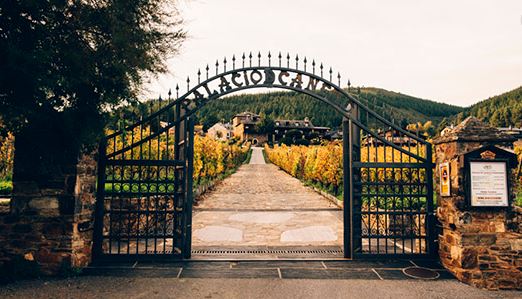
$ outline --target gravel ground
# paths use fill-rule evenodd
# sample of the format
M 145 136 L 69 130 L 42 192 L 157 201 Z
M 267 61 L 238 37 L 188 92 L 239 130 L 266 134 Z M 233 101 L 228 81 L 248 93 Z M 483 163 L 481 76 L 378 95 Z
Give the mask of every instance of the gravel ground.
M 0 287 L 0 298 L 149 298 L 250 298 L 408 298 L 521 298 L 522 293 L 513 291 L 492 291 L 480 290 L 455 281 L 420 281 L 338 280 L 246 279 L 187 279 L 165 278 L 138 278 L 89 276 L 57 280 L 32 280 L 6 285 Z

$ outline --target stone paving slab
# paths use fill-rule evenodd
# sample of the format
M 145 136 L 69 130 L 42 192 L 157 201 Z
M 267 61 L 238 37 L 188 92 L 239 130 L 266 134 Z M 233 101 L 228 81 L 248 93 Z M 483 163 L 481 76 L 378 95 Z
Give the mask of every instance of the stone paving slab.
M 281 246 L 298 245 L 307 246 L 320 245 L 324 246 L 331 245 L 342 245 L 343 223 L 336 214 L 342 211 L 332 211 L 262 212 L 221 212 L 205 211 L 195 213 L 193 217 L 193 246 L 254 246 L 258 245 L 275 246 Z
M 359 260 L 334 261 L 333 261 L 323 261 L 324 265 L 329 269 L 334 268 L 371 268 L 376 269 L 380 268 L 399 269 L 415 266 L 412 262 L 408 260 L 373 260 L 369 261 Z
M 192 244 L 194 248 L 207 246 L 222 247 L 265 246 L 342 246 L 343 224 L 342 210 L 321 195 L 303 185 L 298 179 L 294 178 L 271 164 L 265 164 L 261 148 L 253 148 L 252 157 L 249 164 L 241 166 L 238 171 L 226 179 L 211 191 L 199 198 L 198 203 L 194 210 L 192 229 Z
M 381 269 L 374 269 L 379 275 L 382 279 L 389 280 L 418 280 L 418 279 L 410 277 L 406 275 L 401 271 L 403 270 Z M 437 280 L 446 280 L 455 279 L 448 271 L 444 270 L 438 270 L 437 273 L 439 273 L 439 278 L 438 276 Z
M 381 279 L 370 269 L 359 270 L 351 269 L 286 269 L 282 268 L 284 269 L 280 269 L 281 273 L 281 277 L 284 279 Z
M 330 260 L 302 261 L 295 260 L 289 261 L 268 260 L 267 261 L 180 261 L 159 263 L 155 262 L 144 262 L 136 263 L 130 268 L 91 267 L 86 269 L 82 275 L 93 276 L 161 278 L 223 278 L 230 279 L 243 278 L 306 279 L 343 279 L 350 280 L 354 279 L 377 280 L 417 280 L 403 274 L 402 270 L 415 264 L 420 261 L 400 260 L 383 260 L 379 261 L 345 260 L 334 261 Z M 445 270 L 437 270 L 440 276 L 437 280 L 454 280 L 453 276 Z
M 238 262 L 232 262 L 230 266 L 234 269 L 236 268 L 259 269 L 270 269 L 284 268 L 288 269 L 295 268 L 321 269 L 325 269 L 324 263 L 321 261 L 242 261 Z
M 243 279 L 250 278 L 271 278 L 276 279 L 280 278 L 278 269 L 237 269 L 233 270 L 229 269 L 183 269 L 181 272 L 180 278 L 239 278 Z

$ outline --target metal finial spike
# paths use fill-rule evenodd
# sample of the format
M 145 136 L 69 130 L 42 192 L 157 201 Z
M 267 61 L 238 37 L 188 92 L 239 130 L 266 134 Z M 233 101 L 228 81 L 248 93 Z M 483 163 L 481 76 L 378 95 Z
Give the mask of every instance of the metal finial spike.
M 258 66 L 262 65 L 261 64 L 261 54 L 262 53 L 258 52 Z
M 304 64 L 304 71 L 306 71 L 307 65 L 307 59 L 305 55 L 303 62 Z
M 170 99 L 172 94 L 172 92 L 170 88 L 169 87 L 168 95 L 168 99 Z
M 338 80 L 338 86 L 342 85 L 341 84 L 340 82 L 342 81 L 340 80 L 341 78 L 340 72 L 339 71 L 337 76 Z
M 280 51 L 279 50 L 278 59 L 279 63 L 279 67 L 281 67 L 281 62 L 282 56 Z
M 268 65 L 271 66 L 271 54 L 269 50 L 268 55 Z
M 207 64 L 205 69 L 206 71 L 206 79 L 210 78 L 209 77 L 209 69 L 210 69 L 208 64 Z
M 289 69 L 289 66 L 290 56 L 288 52 L 287 53 L 287 58 L 286 56 L 287 60 L 287 66 Z
M 235 69 L 235 62 L 236 60 L 235 55 L 233 55 L 232 60 L 232 69 Z
M 223 68 L 226 73 L 226 67 L 227 61 L 226 57 L 224 57 L 223 64 Z
M 242 68 L 246 67 L 245 66 L 245 59 L 246 57 L 244 51 L 241 58 L 242 58 Z
M 218 70 L 219 64 L 218 60 L 216 60 L 215 67 L 216 76 L 218 74 Z
M 186 81 L 187 83 L 187 91 L 190 90 L 190 79 L 188 76 Z
M 322 62 L 320 65 L 320 76 L 323 77 L 323 67 L 324 69 Z
M 252 53 L 251 51 L 249 54 L 249 65 L 251 68 L 252 64 L 252 56 L 253 58 Z
M 332 74 L 333 72 L 331 67 L 330 66 L 329 73 L 329 80 L 332 81 Z
M 312 73 L 315 74 L 315 67 L 316 63 L 315 65 L 315 60 L 313 60 L 312 63 Z
M 298 69 L 298 65 L 299 59 L 298 55 L 296 53 L 295 61 L 296 59 L 296 69 Z
M 199 68 L 197 73 L 198 79 L 198 85 L 201 81 L 200 79 L 201 75 L 201 71 Z

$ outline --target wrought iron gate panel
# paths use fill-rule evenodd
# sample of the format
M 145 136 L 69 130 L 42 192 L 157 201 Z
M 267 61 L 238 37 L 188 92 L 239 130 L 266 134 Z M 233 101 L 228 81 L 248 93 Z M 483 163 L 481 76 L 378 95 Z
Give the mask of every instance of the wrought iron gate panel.
M 353 187 L 350 194 L 353 204 L 354 256 L 405 256 L 420 255 L 425 256 L 433 254 L 434 247 L 433 226 L 434 216 L 432 162 L 432 145 L 420 136 L 404 129 L 378 115 L 363 105 L 357 105 L 353 117 L 356 120 L 352 126 L 353 143 L 351 163 Z
M 177 258 L 190 256 L 190 244 L 186 244 L 190 237 L 190 229 L 189 224 L 192 205 L 192 192 L 193 118 L 187 117 L 183 118 L 183 109 L 179 103 L 170 109 L 139 121 L 107 136 L 100 149 L 97 204 L 96 208 L 97 218 L 104 221 L 96 221 L 94 251 L 95 257 L 121 257 L 133 259 L 154 256 Z
M 107 136 L 100 148 L 95 230 L 94 255 L 102 257 L 106 256 L 130 258 L 149 257 L 189 258 L 191 250 L 191 234 L 194 113 L 210 101 L 238 91 L 254 88 L 278 88 L 303 93 L 328 105 L 343 117 L 343 138 L 344 198 L 345 202 L 344 217 L 344 257 L 370 256 L 427 255 L 433 253 L 433 194 L 431 144 L 419 136 L 407 131 L 370 109 L 353 93 L 341 87 L 341 76 L 315 62 L 296 57 L 291 61 L 290 55 L 267 56 L 263 62 L 260 52 L 256 57 L 251 53 L 240 58 L 224 59 L 222 65 L 216 60 L 214 76 L 209 66 L 198 72 L 195 86 L 191 87 L 189 77 L 186 82 L 186 92 L 180 96 L 178 85 L 175 90 L 175 99 L 146 117 Z M 325 93 L 333 94 L 346 100 L 347 108 L 326 97 Z

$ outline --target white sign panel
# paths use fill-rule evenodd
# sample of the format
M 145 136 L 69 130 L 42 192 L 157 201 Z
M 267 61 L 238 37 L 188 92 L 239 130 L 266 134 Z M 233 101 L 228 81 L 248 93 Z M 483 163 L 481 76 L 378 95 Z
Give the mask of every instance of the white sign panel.
M 480 162 L 470 162 L 471 206 L 481 207 L 482 206 L 497 206 L 499 207 L 508 206 L 507 172 L 506 167 L 506 163 L 502 162 L 493 162 L 482 161 Z

